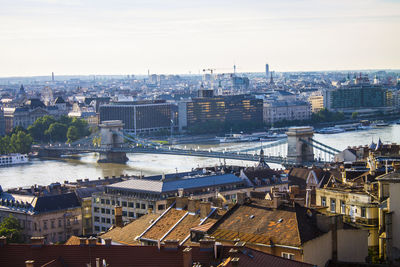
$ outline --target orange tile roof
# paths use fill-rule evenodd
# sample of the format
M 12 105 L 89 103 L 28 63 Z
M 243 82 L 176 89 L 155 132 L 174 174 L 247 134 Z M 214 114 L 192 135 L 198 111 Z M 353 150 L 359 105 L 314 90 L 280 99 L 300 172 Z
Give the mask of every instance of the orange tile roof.
M 171 209 L 166 213 L 165 213 L 163 217 L 158 220 L 156 224 L 151 227 L 151 228 L 141 237 L 145 239 L 160 240 L 181 218 L 188 212 L 185 210 L 181 210 Z
M 137 245 L 141 243 L 134 239 L 138 236 L 153 223 L 153 221 L 160 215 L 151 213 L 143 216 L 122 227 L 115 227 L 110 230 L 104 234 L 99 237 L 104 238 L 110 238 L 114 241 L 120 243 L 128 245 Z
M 299 247 L 305 242 L 316 237 L 321 233 L 316 226 L 314 218 L 308 218 L 305 214 L 305 210 L 299 207 L 286 209 L 272 209 L 268 208 L 264 205 L 262 205 L 263 201 L 258 201 L 249 204 L 238 206 L 227 216 L 221 220 L 209 234 L 219 240 L 233 240 L 238 238 L 242 241 L 254 243 L 270 244 L 271 242 L 282 245 L 295 246 Z

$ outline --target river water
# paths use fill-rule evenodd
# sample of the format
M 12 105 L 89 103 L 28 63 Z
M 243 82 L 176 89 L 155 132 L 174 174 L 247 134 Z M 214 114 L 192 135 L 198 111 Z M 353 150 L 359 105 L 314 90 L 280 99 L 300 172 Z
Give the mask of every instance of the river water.
M 0 168 L 0 184 L 3 189 L 12 187 L 29 186 L 36 184 L 41 185 L 47 185 L 54 182 L 74 181 L 78 179 L 99 179 L 97 177 L 127 175 L 139 175 L 137 174 L 150 175 L 187 171 L 197 167 L 221 165 L 225 161 L 218 159 L 164 155 L 140 154 L 128 154 L 129 161 L 125 164 L 119 164 L 97 163 L 97 155 L 94 153 L 81 155 L 77 159 L 65 158 L 54 160 L 49 160 L 35 159 L 31 160 L 29 164 L 14 166 Z M 315 134 L 314 138 L 323 143 L 338 149 L 342 150 L 349 146 L 354 146 L 370 144 L 372 140 L 376 142 L 380 137 L 383 143 L 400 143 L 400 125 L 393 125 L 389 126 L 367 130 L 346 132 L 337 134 Z M 252 142 L 248 143 L 224 144 L 200 145 L 186 145 L 187 149 L 189 147 L 204 149 L 224 150 L 238 150 L 247 148 L 260 146 L 260 142 Z M 226 164 L 233 164 L 245 166 L 252 166 L 257 163 L 235 160 L 226 160 Z M 267 154 L 275 154 L 279 152 L 285 157 L 285 149 L 283 146 L 280 151 L 278 148 L 264 151 Z M 273 168 L 281 168 L 282 166 L 275 164 L 269 164 Z

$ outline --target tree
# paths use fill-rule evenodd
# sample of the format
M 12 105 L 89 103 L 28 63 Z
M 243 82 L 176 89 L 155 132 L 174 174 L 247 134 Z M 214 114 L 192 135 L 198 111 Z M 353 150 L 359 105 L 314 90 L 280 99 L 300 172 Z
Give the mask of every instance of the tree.
M 48 136 L 45 135 L 45 131 L 49 128 L 51 124 L 55 122 L 55 121 L 54 117 L 46 115 L 37 119 L 33 124 L 28 127 L 28 131 L 30 135 L 35 139 L 33 140 L 45 142 L 48 141 Z
M 59 122 L 53 122 L 45 132 L 45 135 L 47 135 L 50 141 L 56 141 L 65 142 L 67 139 L 67 132 L 68 128 L 67 125 L 63 124 Z
M 351 118 L 353 119 L 357 119 L 357 118 L 359 114 L 358 112 L 353 112 Z
M 29 153 L 31 149 L 31 147 L 33 140 L 31 136 L 22 131 L 12 135 L 11 138 L 11 151 L 8 152 L 12 152 L 25 154 Z
M 90 134 L 90 132 L 88 128 L 88 124 L 85 120 L 77 118 L 73 118 L 71 123 L 70 126 L 72 126 L 76 127 L 78 134 L 78 138 L 80 138 L 86 136 Z
M 67 135 L 67 140 L 68 138 L 67 142 L 70 143 L 79 139 L 79 135 L 78 130 L 75 126 L 71 126 L 68 128 Z
M 4 236 L 7 238 L 7 242 L 12 243 L 21 243 L 23 242 L 22 233 L 22 228 L 20 225 L 18 220 L 11 215 L 8 217 L 4 218 L 1 224 L 0 225 L 0 236 Z

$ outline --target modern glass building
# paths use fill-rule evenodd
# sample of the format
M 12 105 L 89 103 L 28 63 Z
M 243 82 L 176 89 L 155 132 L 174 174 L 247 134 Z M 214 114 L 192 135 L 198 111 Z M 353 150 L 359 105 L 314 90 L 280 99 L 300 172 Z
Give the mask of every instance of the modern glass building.
M 150 132 L 162 130 L 170 130 L 174 125 L 174 108 L 172 103 L 157 100 L 154 101 L 123 102 L 100 106 L 100 121 L 113 120 L 121 120 L 124 124 L 124 129 L 137 133 Z

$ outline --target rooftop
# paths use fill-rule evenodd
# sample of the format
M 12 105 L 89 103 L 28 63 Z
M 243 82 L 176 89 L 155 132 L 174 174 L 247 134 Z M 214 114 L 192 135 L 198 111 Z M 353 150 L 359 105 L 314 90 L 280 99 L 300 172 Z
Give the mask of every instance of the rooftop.
M 229 184 L 242 182 L 242 179 L 232 174 L 225 174 L 221 175 L 215 175 L 199 177 L 191 177 L 179 179 L 169 180 L 152 180 L 144 178 L 140 179 L 135 178 L 122 182 L 106 186 L 107 188 L 118 189 L 124 189 L 140 191 L 149 192 L 161 193 L 177 191 L 179 188 L 186 189 L 190 189 Z

